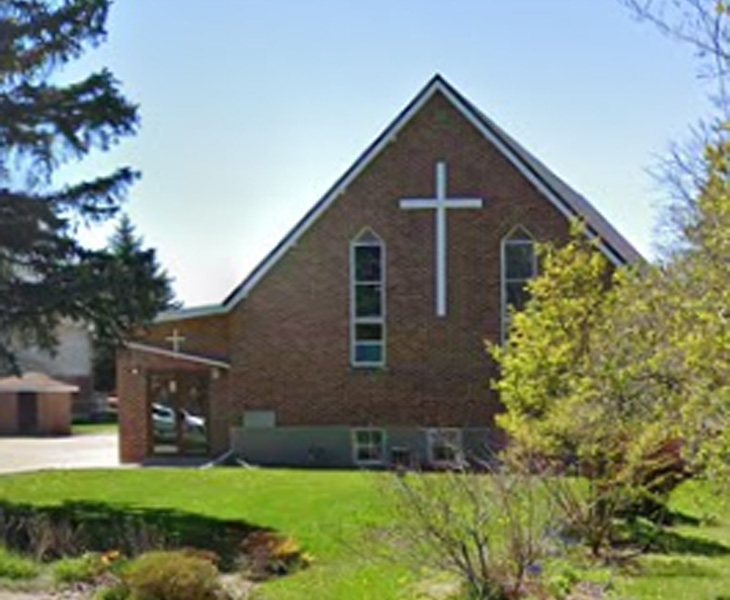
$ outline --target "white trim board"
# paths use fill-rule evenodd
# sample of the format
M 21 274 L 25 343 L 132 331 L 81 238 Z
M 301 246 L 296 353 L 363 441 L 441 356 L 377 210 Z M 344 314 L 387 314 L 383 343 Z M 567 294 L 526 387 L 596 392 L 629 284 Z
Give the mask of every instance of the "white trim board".
M 129 349 L 170 358 L 196 363 L 228 370 L 232 367 L 226 362 L 196 355 L 175 351 L 144 344 L 133 342 L 128 342 L 124 345 Z
M 180 312 L 180 318 L 227 313 L 247 296 L 274 266 L 379 154 L 386 147 L 396 139 L 398 134 L 435 94 L 440 93 L 491 143 L 503 154 L 518 171 L 567 218 L 580 218 L 585 220 L 591 237 L 597 238 L 599 247 L 611 262 L 617 265 L 642 261 L 641 255 L 586 199 L 570 187 L 542 163 L 476 108 L 439 75 L 435 75 L 428 83 L 343 175 L 242 283 L 233 290 L 221 305 L 187 309 Z M 160 315 L 160 322 L 174 320 L 177 310 Z

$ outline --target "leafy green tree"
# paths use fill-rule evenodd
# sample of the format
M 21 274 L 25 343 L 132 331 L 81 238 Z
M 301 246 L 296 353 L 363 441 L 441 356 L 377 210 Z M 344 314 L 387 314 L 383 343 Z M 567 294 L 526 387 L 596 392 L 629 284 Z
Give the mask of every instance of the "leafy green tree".
M 572 463 L 588 482 L 588 490 L 577 507 L 574 496 L 561 504 L 571 506 L 571 524 L 590 545 L 595 554 L 599 554 L 610 544 L 615 516 L 644 504 L 654 509 L 661 506 L 667 493 L 685 474 L 674 443 L 679 433 L 667 425 L 671 407 L 677 405 L 684 382 L 671 367 L 676 354 L 667 343 L 668 328 L 661 320 L 666 314 L 660 284 L 666 276 L 664 271 L 647 266 L 633 270 L 612 267 L 581 230 L 575 230 L 573 239 L 562 248 L 542 247 L 543 267 L 540 276 L 530 283 L 531 300 L 523 311 L 515 315 L 507 343 L 503 346 L 491 345 L 491 352 L 501 368 L 501 377 L 495 384 L 506 410 L 497 420 L 512 438 L 511 457 L 524 461 L 542 460 L 563 467 Z M 567 493 L 568 487 L 554 487 Z
M 706 172 L 693 216 L 683 227 L 683 251 L 675 253 L 667 269 L 669 276 L 661 289 L 667 301 L 664 307 L 665 318 L 671 325 L 670 339 L 671 360 L 664 358 L 687 383 L 682 390 L 682 401 L 674 407 L 678 430 L 687 441 L 686 450 L 688 456 L 710 475 L 726 480 L 730 479 L 730 240 L 730 142 L 722 141 L 706 151 Z
M 572 486 L 554 486 L 564 491 L 559 503 L 569 508 L 574 526 L 598 555 L 610 542 L 616 515 L 662 504 L 670 490 L 688 474 L 702 473 L 730 481 L 730 235 L 730 145 L 727 125 L 722 123 L 730 103 L 725 87 L 728 71 L 730 11 L 727 4 L 713 0 L 625 0 L 638 16 L 651 21 L 666 33 L 694 46 L 718 85 L 716 98 L 721 117 L 710 127 L 705 152 L 676 152 L 668 162 L 674 193 L 681 202 L 672 207 L 675 243 L 661 262 L 631 270 L 611 268 L 580 231 L 565 248 L 544 248 L 544 270 L 530 286 L 532 298 L 523 312 L 515 316 L 507 344 L 490 348 L 502 371 L 496 386 L 506 409 L 499 421 L 513 439 L 512 455 L 519 460 L 576 461 L 578 471 L 588 481 L 587 493 L 575 494 Z
M 161 311 L 175 306 L 171 277 L 159 265 L 154 248 L 143 248 L 143 239 L 135 233 L 135 229 L 127 215 L 123 214 L 105 252 L 98 252 L 93 259 L 95 279 L 103 282 L 97 295 L 97 303 L 108 316 L 95 323 L 94 354 L 95 386 L 98 390 L 111 391 L 115 386 L 115 353 L 119 341 L 128 336 L 135 330 L 148 324 Z
M 60 85 L 51 78 L 57 68 L 78 57 L 90 46 L 100 43 L 106 37 L 105 24 L 111 0 L 5 0 L 0 3 L 0 372 L 15 370 L 12 343 L 31 343 L 50 350 L 54 347 L 56 326 L 63 317 L 92 323 L 114 318 L 97 305 L 96 293 L 100 286 L 88 264 L 90 253 L 76 239 L 77 228 L 112 217 L 137 173 L 127 167 L 87 180 L 58 187 L 53 184 L 52 175 L 59 166 L 71 160 L 80 160 L 96 149 L 105 150 L 136 131 L 138 124 L 138 108 L 123 97 L 112 74 L 105 68 L 71 84 Z
M 564 428 L 554 426 L 563 419 L 557 413 L 571 412 L 570 405 L 583 401 L 582 395 L 589 390 L 580 380 L 589 372 L 590 337 L 607 301 L 605 280 L 607 276 L 607 263 L 599 253 L 587 251 L 581 239 L 576 238 L 560 251 L 547 246 L 541 247 L 543 273 L 529 285 L 531 299 L 524 311 L 514 314 L 508 340 L 504 346 L 491 345 L 491 353 L 501 366 L 501 377 L 496 385 L 507 411 L 500 417 L 500 423 L 520 446 L 532 452 L 557 453 L 566 442 Z
M 690 145 L 676 146 L 660 171 L 674 200 L 666 213 L 672 243 L 665 255 L 662 267 L 663 277 L 655 277 L 645 288 L 664 300 L 653 307 L 653 319 L 664 333 L 664 343 L 657 346 L 652 360 L 655 365 L 662 364 L 674 381 L 671 397 L 675 399 L 667 408 L 668 418 L 664 421 L 685 440 L 685 456 L 707 474 L 726 481 L 730 480 L 730 435 L 726 434 L 730 412 L 730 344 L 728 328 L 728 305 L 730 285 L 730 242 L 727 235 L 730 225 L 730 201 L 728 189 L 730 154 L 730 89 L 727 84 L 730 71 L 730 3 L 718 0 L 621 0 L 638 19 L 651 23 L 664 34 L 691 48 L 695 53 L 700 77 L 711 85 L 708 92 L 716 111 L 708 125 L 701 126 Z

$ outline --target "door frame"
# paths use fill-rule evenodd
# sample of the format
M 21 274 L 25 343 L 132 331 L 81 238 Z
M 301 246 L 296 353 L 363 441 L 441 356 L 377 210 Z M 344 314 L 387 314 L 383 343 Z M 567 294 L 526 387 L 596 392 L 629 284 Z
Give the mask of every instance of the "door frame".
M 145 397 L 147 452 L 148 456 L 155 457 L 203 457 L 211 455 L 211 440 L 210 417 L 211 410 L 210 385 L 210 373 L 206 370 L 155 370 L 147 371 L 145 386 L 146 390 Z M 155 452 L 154 426 L 151 409 L 153 404 L 152 387 L 152 381 L 153 377 L 167 378 L 167 383 L 173 379 L 180 390 L 180 382 L 186 379 L 198 379 L 202 385 L 205 424 L 206 448 L 204 453 L 199 454 L 186 452 L 182 434 L 181 420 L 179 414 L 178 392 L 173 392 L 175 417 L 176 439 L 177 452 L 161 453 Z

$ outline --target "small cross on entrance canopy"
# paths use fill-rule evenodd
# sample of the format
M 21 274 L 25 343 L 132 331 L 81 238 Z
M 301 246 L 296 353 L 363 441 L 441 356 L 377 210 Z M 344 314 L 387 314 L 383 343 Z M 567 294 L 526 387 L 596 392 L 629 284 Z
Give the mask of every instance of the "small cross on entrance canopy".
M 480 198 L 447 198 L 447 166 L 443 160 L 436 163 L 436 198 L 407 198 L 401 199 L 399 204 L 401 209 L 411 210 L 426 209 L 435 209 L 436 223 L 436 314 L 440 317 L 446 317 L 447 311 L 447 209 L 470 209 L 482 208 L 484 201 Z
M 171 342 L 173 352 L 178 353 L 180 352 L 180 347 L 181 343 L 185 342 L 186 338 L 180 335 L 177 328 L 174 328 L 172 334 L 172 335 L 165 338 L 167 341 Z

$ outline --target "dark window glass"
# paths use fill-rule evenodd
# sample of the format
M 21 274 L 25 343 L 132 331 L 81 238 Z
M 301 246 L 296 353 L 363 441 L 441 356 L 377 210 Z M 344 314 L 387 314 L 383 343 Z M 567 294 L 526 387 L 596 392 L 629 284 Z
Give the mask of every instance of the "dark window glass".
M 379 284 L 358 284 L 355 291 L 356 295 L 355 312 L 355 317 L 378 317 L 382 316 L 382 286 Z
M 383 432 L 375 430 L 362 430 L 356 432 L 356 457 L 358 461 L 381 461 L 383 458 Z
M 529 300 L 530 296 L 526 282 L 521 281 L 519 282 L 506 282 L 506 295 L 507 305 L 518 311 L 522 310 Z
M 382 432 L 378 430 L 360 430 L 356 432 L 356 437 L 358 444 L 365 445 L 370 444 L 381 445 L 383 440 L 382 436 Z
M 431 454 L 433 462 L 438 462 L 453 463 L 458 462 L 461 454 L 461 437 L 457 431 L 435 431 L 431 433 Z
M 352 306 L 354 325 L 352 332 L 352 354 L 351 359 L 354 365 L 360 364 L 369 368 L 382 365 L 384 361 L 384 346 L 383 341 L 385 336 L 384 309 L 384 267 L 383 263 L 384 251 L 379 239 L 371 230 L 365 230 L 351 248 L 353 264 L 352 283 Z
M 359 363 L 378 363 L 382 362 L 383 354 L 383 349 L 382 344 L 376 343 L 356 343 L 355 348 L 355 360 Z
M 365 323 L 356 325 L 356 341 L 379 341 L 383 339 L 383 326 L 379 323 Z
M 378 462 L 382 460 L 382 449 L 378 446 L 367 446 L 359 448 L 357 457 L 358 461 L 366 462 L 367 461 Z
M 454 445 L 450 445 L 442 442 L 436 442 L 432 448 L 432 457 L 434 462 L 457 462 L 457 449 Z
M 355 273 L 356 281 L 360 282 L 371 281 L 381 281 L 381 248 L 378 246 L 360 246 L 355 248 Z
M 534 276 L 534 247 L 532 243 L 507 243 L 505 253 L 505 275 L 507 279 L 528 279 Z

